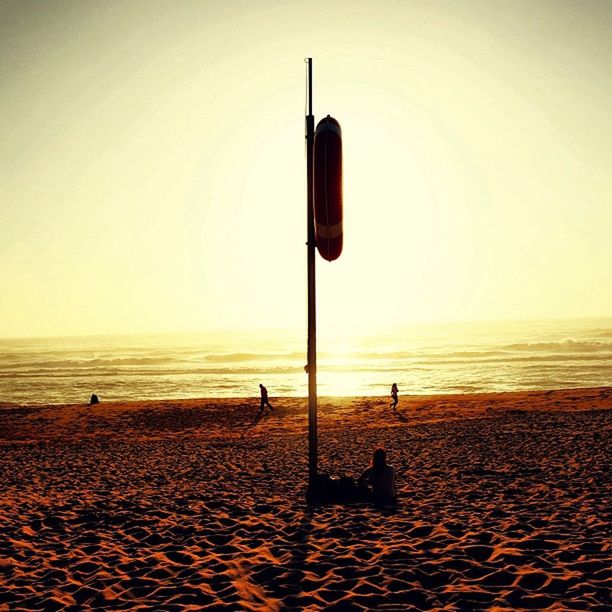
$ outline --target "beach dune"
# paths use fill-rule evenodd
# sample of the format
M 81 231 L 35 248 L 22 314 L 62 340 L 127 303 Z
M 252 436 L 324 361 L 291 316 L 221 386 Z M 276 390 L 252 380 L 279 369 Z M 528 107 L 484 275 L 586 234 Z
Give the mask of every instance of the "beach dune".
M 372 450 L 383 445 L 398 474 L 399 505 L 393 510 L 381 510 L 364 503 L 308 507 L 304 498 L 307 470 L 307 401 L 302 398 L 273 398 L 274 411 L 257 420 L 258 398 L 115 402 L 96 405 L 0 406 L 0 610 L 156 609 L 310 610 L 548 609 L 609 610 L 612 572 L 609 535 L 611 388 L 604 388 L 469 395 L 401 397 L 397 412 L 390 410 L 388 398 L 320 398 L 319 403 L 320 471 L 356 476 L 368 465 Z

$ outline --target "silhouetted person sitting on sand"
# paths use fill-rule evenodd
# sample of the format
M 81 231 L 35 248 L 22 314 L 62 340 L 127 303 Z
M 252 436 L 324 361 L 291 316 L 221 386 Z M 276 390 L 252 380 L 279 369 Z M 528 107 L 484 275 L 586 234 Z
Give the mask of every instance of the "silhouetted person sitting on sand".
M 398 388 L 396 383 L 393 383 L 391 389 L 391 396 L 393 401 L 390 405 L 394 411 L 396 409 L 398 402 Z
M 94 405 L 99 403 L 99 399 L 97 395 L 96 394 L 92 394 L 90 400 L 90 405 Z
M 261 411 L 262 413 L 266 405 L 267 406 L 272 410 L 273 410 L 273 408 L 269 401 L 268 394 L 268 392 L 265 386 L 261 384 L 259 384 L 261 395 L 260 413 Z
M 396 500 L 396 482 L 395 469 L 386 463 L 386 453 L 383 448 L 379 448 L 374 451 L 372 461 L 372 465 L 364 471 L 358 480 L 358 489 L 365 489 L 375 502 L 380 503 L 394 503 Z

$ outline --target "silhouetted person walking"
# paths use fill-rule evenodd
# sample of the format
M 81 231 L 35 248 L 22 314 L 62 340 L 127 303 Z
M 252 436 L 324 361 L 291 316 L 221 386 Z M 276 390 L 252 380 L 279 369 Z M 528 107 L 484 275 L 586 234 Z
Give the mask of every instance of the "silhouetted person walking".
M 393 401 L 390 405 L 394 411 L 396 409 L 398 402 L 398 388 L 396 383 L 393 383 L 391 389 L 391 396 L 393 400 Z
M 259 384 L 261 395 L 260 413 L 264 411 L 265 406 L 268 406 L 272 411 L 274 407 L 270 404 L 268 396 L 268 392 L 266 388 L 263 384 Z

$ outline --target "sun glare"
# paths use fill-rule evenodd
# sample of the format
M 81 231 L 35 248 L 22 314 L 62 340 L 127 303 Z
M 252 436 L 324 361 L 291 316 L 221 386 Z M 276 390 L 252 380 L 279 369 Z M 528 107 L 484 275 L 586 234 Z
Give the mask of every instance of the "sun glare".
M 26 8 L 8 11 L 0 63 L 5 80 L 2 185 L 0 216 L 0 264 L 5 291 L 0 296 L 0 335 L 27 335 L 263 328 L 305 325 L 305 258 L 304 57 L 314 54 L 314 113 L 317 120 L 330 113 L 342 125 L 344 157 L 344 250 L 337 262 L 318 261 L 318 303 L 321 328 L 397 326 L 426 321 L 593 316 L 609 314 L 612 303 L 609 263 L 612 258 L 609 164 L 610 120 L 605 111 L 612 93 L 608 30 L 594 8 L 577 11 L 590 35 L 567 42 L 566 34 L 577 15 L 542 6 L 526 21 L 466 6 L 459 14 L 452 6 L 415 5 L 408 10 L 386 1 L 354 12 L 344 2 L 332 3 L 323 16 L 304 5 L 248 4 L 240 8 L 195 2 L 173 12 L 163 5 L 148 8 L 144 22 L 135 4 L 130 10 L 113 2 L 101 9 L 75 5 L 69 12 L 80 23 L 80 37 L 66 36 L 67 21 L 59 17 L 44 23 Z M 227 45 L 224 22 L 242 33 L 241 45 Z M 91 40 L 103 42 L 109 53 L 95 53 Z

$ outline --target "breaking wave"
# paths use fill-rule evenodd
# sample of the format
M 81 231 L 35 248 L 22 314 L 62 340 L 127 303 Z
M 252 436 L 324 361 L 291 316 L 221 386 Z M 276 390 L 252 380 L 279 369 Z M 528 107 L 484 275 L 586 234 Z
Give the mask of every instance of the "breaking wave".
M 582 341 L 568 338 L 560 341 L 550 342 L 532 342 L 516 343 L 508 345 L 504 348 L 510 351 L 547 351 L 570 352 L 612 352 L 612 342 L 608 341 Z

